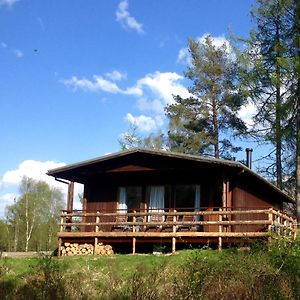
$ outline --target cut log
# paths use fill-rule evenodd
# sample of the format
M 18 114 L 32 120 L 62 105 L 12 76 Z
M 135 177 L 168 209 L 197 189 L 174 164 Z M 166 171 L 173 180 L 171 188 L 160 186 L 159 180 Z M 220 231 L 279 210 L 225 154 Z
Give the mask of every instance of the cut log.
M 114 253 L 111 245 L 105 245 L 101 242 L 97 244 L 95 249 L 94 244 L 83 243 L 85 244 L 71 243 L 64 243 L 64 245 L 60 247 L 60 250 L 61 256 L 66 256 L 87 255 L 94 255 L 92 254 L 99 255 L 110 255 Z

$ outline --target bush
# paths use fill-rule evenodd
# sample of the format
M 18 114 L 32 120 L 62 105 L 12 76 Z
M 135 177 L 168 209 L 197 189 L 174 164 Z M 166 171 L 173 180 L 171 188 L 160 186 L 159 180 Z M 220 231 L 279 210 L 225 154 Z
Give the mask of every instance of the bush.
M 182 251 L 179 255 L 171 256 L 125 256 L 117 255 L 109 257 L 87 257 L 65 258 L 45 257 L 30 260 L 14 259 L 0 259 L 0 291 L 1 299 L 109 299 L 129 299 L 205 299 L 234 299 L 300 299 L 300 243 L 299 238 L 294 244 L 284 240 L 278 240 L 274 242 L 271 248 L 264 244 L 254 243 L 250 251 L 242 252 L 235 249 L 228 249 L 221 252 L 210 250 L 202 250 Z

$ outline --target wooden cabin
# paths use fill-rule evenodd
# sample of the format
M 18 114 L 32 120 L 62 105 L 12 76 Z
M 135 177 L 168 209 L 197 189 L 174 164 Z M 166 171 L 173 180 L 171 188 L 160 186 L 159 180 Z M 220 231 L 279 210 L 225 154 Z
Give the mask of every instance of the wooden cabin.
M 282 211 L 284 202 L 294 202 L 289 196 L 246 166 L 238 162 L 170 152 L 138 148 L 101 157 L 48 171 L 48 175 L 68 184 L 67 210 L 62 211 L 59 235 L 59 246 L 66 242 L 87 243 L 109 243 L 118 250 L 131 248 L 133 253 L 158 244 L 169 246 L 173 253 L 177 249 L 189 245 L 214 244 L 231 243 L 246 238 L 268 238 L 274 232 L 294 237 L 296 220 Z M 73 210 L 73 192 L 74 182 L 84 184 L 83 210 Z

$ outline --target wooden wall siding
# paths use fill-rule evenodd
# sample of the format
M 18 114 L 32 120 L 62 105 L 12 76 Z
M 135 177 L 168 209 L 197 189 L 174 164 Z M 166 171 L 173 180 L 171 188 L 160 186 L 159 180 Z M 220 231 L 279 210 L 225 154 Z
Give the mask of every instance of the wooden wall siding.
M 163 171 L 148 171 L 142 172 L 138 171 L 130 172 L 114 172 L 103 177 L 94 178 L 90 183 L 85 185 L 84 197 L 86 198 L 88 202 L 105 202 L 109 206 L 105 209 L 110 209 L 111 205 L 109 202 L 118 202 L 118 187 L 123 186 L 143 186 L 143 194 L 145 201 L 141 203 L 140 208 L 143 208 L 147 206 L 146 200 L 150 196 L 146 194 L 148 189 L 146 187 L 153 185 L 164 185 L 168 191 L 165 205 L 167 209 L 174 207 L 174 186 L 188 184 L 190 185 L 201 184 L 201 206 L 203 207 L 222 206 L 220 197 L 222 196 L 221 177 L 218 173 L 214 173 L 210 170 L 200 169 L 202 170 L 183 170 L 179 172 Z
M 87 212 L 108 211 L 112 212 L 116 211 L 117 207 L 117 202 L 107 201 L 103 201 L 105 202 L 87 202 Z M 114 222 L 116 218 L 107 216 L 108 217 L 103 217 L 102 221 L 105 222 Z M 93 226 L 85 226 L 85 231 L 95 231 L 95 227 Z M 96 217 L 87 217 L 87 222 L 96 222 Z M 98 230 L 110 230 L 111 226 L 103 226 Z
M 265 209 L 269 208 L 275 204 L 273 204 L 250 192 L 245 190 L 244 188 L 239 187 L 235 187 L 233 191 L 233 210 L 253 209 L 257 208 L 258 209 Z M 266 229 L 261 226 L 255 225 L 238 225 L 234 227 L 234 232 L 240 232 L 261 231 Z M 260 214 L 249 214 L 251 215 L 246 215 L 234 216 L 234 220 L 261 220 L 268 219 L 267 214 L 265 217 Z
M 110 212 L 116 211 L 117 207 L 117 188 L 113 186 L 105 186 L 93 184 L 91 185 L 85 185 L 85 189 L 84 194 L 87 200 L 86 207 L 86 212 L 108 211 L 112 211 Z M 95 217 L 89 217 L 86 222 L 96 222 Z M 90 226 L 86 226 L 85 231 L 94 231 L 96 228 L 90 228 Z M 111 217 L 106 217 L 104 221 L 116 221 Z M 109 225 L 104 228 L 99 228 L 99 230 L 110 230 Z

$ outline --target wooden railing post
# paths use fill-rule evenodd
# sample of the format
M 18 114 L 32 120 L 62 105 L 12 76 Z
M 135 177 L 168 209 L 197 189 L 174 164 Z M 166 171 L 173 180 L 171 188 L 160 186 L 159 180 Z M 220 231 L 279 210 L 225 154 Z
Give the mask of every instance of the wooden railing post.
M 218 238 L 218 250 L 221 251 L 222 249 L 222 238 L 221 234 L 223 230 L 222 226 L 223 228 L 222 224 L 219 224 L 218 229 L 219 227 L 219 234 L 220 234 Z M 221 215 L 222 209 L 219 209 L 220 213 L 218 216 L 218 219 L 221 223 L 222 219 L 222 213 Z
M 176 239 L 175 235 L 176 231 L 176 226 L 178 226 L 174 223 L 176 223 L 177 216 L 175 215 L 173 215 L 173 229 L 172 231 L 174 235 L 172 238 L 172 254 L 175 254 L 176 252 Z M 176 210 L 173 211 L 176 212 Z
M 60 221 L 61 226 L 60 224 L 60 232 L 61 232 L 65 231 L 63 229 L 63 225 L 62 225 L 64 222 L 64 215 L 62 212 L 61 216 Z
M 136 252 L 136 237 L 133 237 L 132 246 L 132 254 L 135 254 Z M 133 215 L 133 224 L 132 229 L 133 233 L 136 232 L 136 228 L 135 224 L 136 220 L 136 215 Z M 136 212 L 134 209 L 133 213 L 136 214 Z
M 296 221 L 292 222 L 293 237 L 293 240 L 296 240 L 297 234 L 297 219 L 294 220 Z
M 268 214 L 268 219 L 270 222 L 270 224 L 268 226 L 268 234 L 269 232 L 268 243 L 269 247 L 271 247 L 272 241 L 271 232 L 272 234 L 273 218 L 273 210 L 274 209 L 270 208 Z
M 96 233 L 99 232 L 99 225 L 98 225 L 100 221 L 100 218 L 98 214 L 101 212 L 97 211 L 96 222 L 95 231 Z M 98 243 L 98 238 L 99 237 L 95 236 L 94 245 L 94 255 L 96 250 Z

